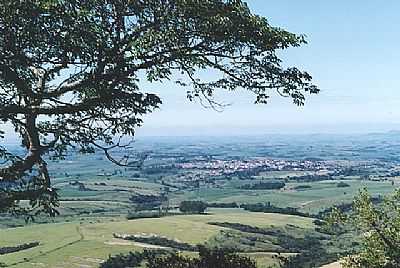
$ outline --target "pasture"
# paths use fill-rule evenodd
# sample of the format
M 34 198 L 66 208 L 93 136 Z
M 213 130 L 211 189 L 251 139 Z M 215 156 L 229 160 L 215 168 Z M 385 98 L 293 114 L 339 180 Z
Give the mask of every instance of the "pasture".
M 253 213 L 236 210 L 212 209 L 208 215 L 184 215 L 167 217 L 155 219 L 143 219 L 130 221 L 119 219 L 114 220 L 109 218 L 101 219 L 96 222 L 78 222 L 30 225 L 25 227 L 4 229 L 0 230 L 0 247 L 19 244 L 32 241 L 40 241 L 40 246 L 30 249 L 6 255 L 0 256 L 0 262 L 4 263 L 10 267 L 22 268 L 27 267 L 57 267 L 61 268 L 86 267 L 97 267 L 99 263 L 110 255 L 143 249 L 152 245 L 144 245 L 114 238 L 112 233 L 139 234 L 153 234 L 170 238 L 194 245 L 204 243 L 219 234 L 224 228 L 208 224 L 208 222 L 224 222 L 239 223 L 257 227 L 284 226 L 289 223 L 296 226 L 309 229 L 313 228 L 312 220 L 295 216 L 276 214 Z M 262 252 L 250 254 L 259 261 L 260 267 L 265 267 L 275 262 L 272 253 Z
M 293 183 L 287 183 L 287 186 L 281 190 L 245 190 L 232 187 L 224 187 L 219 189 L 213 188 L 205 188 L 195 191 L 185 193 L 184 196 L 176 196 L 180 199 L 197 199 L 199 198 L 208 202 L 220 202 L 225 203 L 236 202 L 240 204 L 245 203 L 262 203 L 269 202 L 274 205 L 281 207 L 294 207 L 309 213 L 317 213 L 326 208 L 339 204 L 351 202 L 360 189 L 366 188 L 370 191 L 372 195 L 384 195 L 393 191 L 393 187 L 389 181 L 383 182 L 374 181 L 344 180 L 350 187 L 342 188 L 336 186 L 342 180 L 330 180 L 326 181 Z M 300 185 L 308 185 L 312 188 L 301 190 L 295 190 L 294 188 Z

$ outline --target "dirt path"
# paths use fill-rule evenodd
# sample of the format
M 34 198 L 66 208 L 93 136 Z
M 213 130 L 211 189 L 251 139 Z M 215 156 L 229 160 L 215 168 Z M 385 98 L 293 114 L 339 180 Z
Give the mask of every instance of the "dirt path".
M 301 207 L 303 208 L 308 205 L 316 201 L 317 200 L 309 200 L 311 201 L 307 201 L 300 204 Z
M 108 245 L 113 245 L 132 246 L 136 246 L 141 248 L 154 249 L 168 249 L 168 247 L 166 247 L 150 244 L 136 242 L 123 240 L 121 239 L 113 239 L 115 240 L 104 242 L 104 243 Z
M 319 268 L 340 268 L 342 267 L 339 262 L 334 262 L 336 263 L 330 263 L 332 264 L 325 265 Z

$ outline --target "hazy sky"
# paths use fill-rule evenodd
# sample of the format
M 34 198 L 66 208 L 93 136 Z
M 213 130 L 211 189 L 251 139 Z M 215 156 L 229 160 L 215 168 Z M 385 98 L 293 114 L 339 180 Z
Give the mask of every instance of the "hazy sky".
M 289 100 L 273 97 L 269 105 L 254 105 L 252 96 L 242 92 L 231 94 L 223 94 L 219 99 L 232 104 L 221 113 L 205 109 L 194 103 L 189 103 L 186 99 L 185 89 L 177 87 L 171 83 L 160 85 L 142 85 L 146 90 L 158 92 L 165 101 L 160 110 L 146 117 L 144 127 L 138 130 L 138 136 L 153 135 L 161 136 L 168 135 L 226 135 L 280 133 L 338 132 L 365 132 L 394 130 L 400 130 L 400 78 L 399 73 L 400 51 L 398 47 L 400 42 L 398 10 L 400 10 L 400 1 L 394 0 L 379 1 L 375 0 L 340 0 L 332 1 L 310 0 L 305 1 L 289 0 L 248 0 L 248 4 L 254 12 L 267 17 L 272 25 L 282 27 L 290 31 L 307 35 L 308 45 L 286 51 L 282 55 L 288 65 L 294 65 L 313 74 L 314 82 L 322 89 L 321 93 L 308 99 L 305 107 L 300 108 L 291 104 Z

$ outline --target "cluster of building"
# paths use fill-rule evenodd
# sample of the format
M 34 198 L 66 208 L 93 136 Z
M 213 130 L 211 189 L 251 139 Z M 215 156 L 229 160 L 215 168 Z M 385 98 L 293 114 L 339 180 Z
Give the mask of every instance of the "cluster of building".
M 332 163 L 328 163 L 323 161 L 299 160 L 285 160 L 281 159 L 259 158 L 251 158 L 253 159 L 239 160 L 219 160 L 197 161 L 183 163 L 177 164 L 178 167 L 184 169 L 197 169 L 206 171 L 206 170 L 217 175 L 221 173 L 226 174 L 230 174 L 236 172 L 252 170 L 256 169 L 266 171 L 283 171 L 287 170 L 294 171 L 319 171 L 328 170 L 332 168 Z

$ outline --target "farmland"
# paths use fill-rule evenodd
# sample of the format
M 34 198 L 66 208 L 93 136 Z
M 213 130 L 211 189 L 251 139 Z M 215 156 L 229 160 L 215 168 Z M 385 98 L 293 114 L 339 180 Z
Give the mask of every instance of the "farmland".
M 155 138 L 138 141 L 133 154 L 144 153 L 149 154 L 141 167 L 137 168 L 118 167 L 108 162 L 100 152 L 86 156 L 72 151 L 64 160 L 48 161 L 54 184 L 60 195 L 59 217 L 51 218 L 37 215 L 35 222 L 25 223 L 25 218 L 4 214 L 0 215 L 0 248 L 16 246 L 32 242 L 39 242 L 39 246 L 11 253 L 0 255 L 0 262 L 11 267 L 96 267 L 110 255 L 158 248 L 177 249 L 172 246 L 131 241 L 115 238 L 115 234 L 132 235 L 154 235 L 168 241 L 194 246 L 198 244 L 214 247 L 234 248 L 240 253 L 256 259 L 260 267 L 279 266 L 279 257 L 304 256 L 313 251 L 320 256 L 316 262 L 321 265 L 335 262 L 352 244 L 356 246 L 357 238 L 352 234 L 339 238 L 322 233 L 314 223 L 320 213 L 336 205 L 349 204 L 360 189 L 367 188 L 375 198 L 391 192 L 400 182 L 400 162 L 396 157 L 399 148 L 395 139 L 387 136 L 339 137 L 333 140 L 335 146 L 327 145 L 326 138 L 322 136 L 307 142 L 304 137 L 281 137 L 255 138 L 250 141 L 242 137 L 234 138 L 196 139 L 192 138 L 176 139 Z M 204 215 L 184 215 L 178 210 L 180 202 L 188 200 L 206 202 L 209 206 Z M 243 208 L 257 203 L 282 212 L 278 214 L 248 211 Z M 197 252 L 183 250 L 184 254 L 193 255 Z M 293 211 L 306 217 L 290 215 Z M 303 267 L 313 267 L 308 264 L 305 258 Z M 117 157 L 123 153 L 116 151 Z
M 40 241 L 40 246 L 32 249 L 2 256 L 0 260 L 11 267 L 80 267 L 83 263 L 89 267 L 96 267 L 100 261 L 106 259 L 108 255 L 144 249 L 140 245 L 113 238 L 114 232 L 131 234 L 146 233 L 164 236 L 192 244 L 198 244 L 206 242 L 216 236 L 223 228 L 207 224 L 209 222 L 235 222 L 260 227 L 267 227 L 271 226 L 280 227 L 284 226 L 289 222 L 294 225 L 304 228 L 312 228 L 311 220 L 294 216 L 278 215 L 259 213 L 249 213 L 241 211 L 233 212 L 220 212 L 213 210 L 210 215 L 175 216 L 156 219 L 144 219 L 132 221 L 128 221 L 121 219 L 100 219 L 97 223 L 79 222 L 33 225 L 27 227 L 6 229 L 0 231 L 1 242 L 0 247 L 20 243 L 24 241 Z M 273 263 L 273 254 L 262 252 L 250 254 L 257 257 L 264 262 Z

